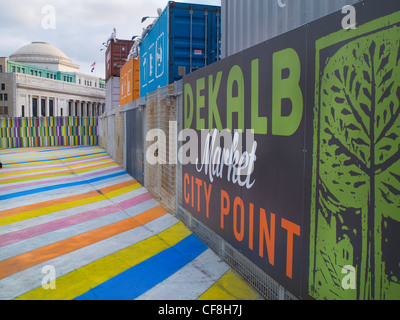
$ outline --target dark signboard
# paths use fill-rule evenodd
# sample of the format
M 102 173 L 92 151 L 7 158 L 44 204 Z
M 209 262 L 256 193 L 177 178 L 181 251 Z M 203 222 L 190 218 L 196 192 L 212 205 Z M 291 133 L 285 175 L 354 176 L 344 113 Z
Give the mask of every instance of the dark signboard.
M 196 131 L 198 137 L 196 161 L 183 165 L 183 207 L 229 243 L 269 275 L 299 298 L 336 299 L 374 299 L 400 298 L 400 252 L 397 248 L 400 231 L 400 4 L 393 0 L 364 1 L 354 6 L 357 22 L 353 28 L 343 29 L 345 14 L 338 12 L 246 50 L 184 77 L 184 128 Z M 253 129 L 254 136 L 246 135 L 247 129 Z

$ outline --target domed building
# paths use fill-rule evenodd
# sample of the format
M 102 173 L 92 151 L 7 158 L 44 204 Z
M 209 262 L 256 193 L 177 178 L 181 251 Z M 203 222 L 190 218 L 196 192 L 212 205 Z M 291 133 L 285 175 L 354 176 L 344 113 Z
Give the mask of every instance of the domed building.
M 32 43 L 23 47 L 19 49 L 9 57 L 9 60 L 16 62 L 23 63 L 47 69 L 56 71 L 71 72 L 79 72 L 79 66 L 73 63 L 71 59 L 66 55 L 62 51 L 48 43 L 44 42 L 32 42 Z
M 53 116 L 98 116 L 104 112 L 105 104 L 105 80 L 90 74 L 81 73 L 79 65 L 75 64 L 66 54 L 59 49 L 46 42 L 33 42 L 22 47 L 8 57 L 0 57 L 0 117 L 30 117 Z

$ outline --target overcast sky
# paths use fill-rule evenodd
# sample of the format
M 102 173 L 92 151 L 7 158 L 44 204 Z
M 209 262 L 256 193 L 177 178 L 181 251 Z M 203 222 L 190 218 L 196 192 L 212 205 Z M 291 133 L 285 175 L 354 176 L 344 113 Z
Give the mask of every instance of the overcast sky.
M 105 70 L 105 51 L 100 51 L 103 42 L 107 40 L 115 27 L 117 31 L 117 39 L 130 39 L 135 35 L 140 35 L 143 29 L 151 20 L 141 23 L 141 18 L 145 16 L 157 16 L 157 8 L 165 9 L 168 0 L 8 0 L 0 0 L 0 56 L 8 57 L 21 47 L 35 41 L 41 41 L 48 42 L 62 51 L 76 63 L 80 66 L 80 72 L 90 74 L 90 65 L 96 61 L 96 76 L 104 77 Z M 221 5 L 221 0 L 189 0 L 175 2 L 188 2 L 202 4 Z M 51 11 L 47 11 L 50 5 L 55 10 L 54 20 L 50 20 Z M 55 21 L 55 29 L 50 25 L 50 21 Z

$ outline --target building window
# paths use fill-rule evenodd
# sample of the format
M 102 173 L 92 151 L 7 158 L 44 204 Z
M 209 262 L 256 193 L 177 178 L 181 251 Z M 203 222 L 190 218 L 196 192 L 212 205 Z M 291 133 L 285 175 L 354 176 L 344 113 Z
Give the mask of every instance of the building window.
M 1 85 L 1 90 L 5 90 L 5 84 L 3 82 Z
M 37 117 L 38 115 L 38 99 L 36 98 L 32 98 L 32 113 L 33 117 Z
M 22 68 L 22 73 L 25 74 L 25 68 Z
M 21 67 L 17 67 L 17 71 L 19 74 L 21 69 L 19 68 Z
M 15 66 L 12 66 L 12 72 L 15 72 L 16 70 Z
M 21 107 L 21 116 L 24 117 L 25 117 L 25 107 L 23 104 Z
M 0 65 L 0 73 L 4 72 L 3 71 L 3 67 L 4 66 Z
M 52 117 L 54 116 L 54 100 L 49 100 L 49 116 Z
M 46 101 L 45 99 L 41 99 L 41 116 L 45 117 L 46 115 Z
M 8 101 L 8 94 L 5 93 L 4 96 L 4 101 Z
M 0 94 L 0 101 L 3 101 L 3 94 Z

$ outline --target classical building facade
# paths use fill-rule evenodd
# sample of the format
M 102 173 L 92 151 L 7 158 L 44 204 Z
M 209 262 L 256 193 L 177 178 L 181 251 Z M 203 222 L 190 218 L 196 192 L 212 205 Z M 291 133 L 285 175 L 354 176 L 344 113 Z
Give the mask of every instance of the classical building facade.
M 95 116 L 103 114 L 105 105 L 105 81 L 97 77 L 79 72 L 79 66 L 75 64 L 60 50 L 45 42 L 34 42 L 19 49 L 8 58 L 0 58 L 0 116 L 19 117 L 62 116 Z

